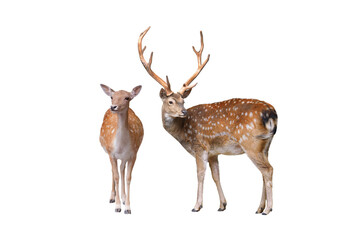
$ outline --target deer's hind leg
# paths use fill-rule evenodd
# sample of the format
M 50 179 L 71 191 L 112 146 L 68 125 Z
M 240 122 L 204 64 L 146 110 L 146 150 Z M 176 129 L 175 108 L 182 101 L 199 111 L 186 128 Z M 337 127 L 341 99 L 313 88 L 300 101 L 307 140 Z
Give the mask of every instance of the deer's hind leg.
M 113 173 L 113 169 L 112 171 L 112 186 L 110 200 L 109 202 L 112 203 L 116 202 L 115 201 L 116 192 L 115 191 L 115 185 Z
M 261 199 L 260 204 L 256 212 L 256 214 L 259 214 L 263 212 L 265 208 L 266 202 L 266 194 L 265 179 L 263 175 L 262 179 L 263 177 L 263 184 L 262 195 Z
M 246 151 L 247 155 L 259 170 L 261 172 L 263 179 L 263 187 L 261 201 L 256 213 L 262 213 L 263 215 L 267 215 L 272 211 L 273 203 L 272 189 L 273 185 L 272 181 L 273 173 L 273 168 L 270 164 L 268 160 L 268 150 L 270 143 L 271 139 L 266 140 L 258 140 L 254 143 L 252 148 Z

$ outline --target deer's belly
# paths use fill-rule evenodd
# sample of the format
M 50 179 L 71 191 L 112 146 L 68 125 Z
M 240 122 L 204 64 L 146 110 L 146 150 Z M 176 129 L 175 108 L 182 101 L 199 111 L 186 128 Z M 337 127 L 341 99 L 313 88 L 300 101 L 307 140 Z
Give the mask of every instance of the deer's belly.
M 216 146 L 211 149 L 210 152 L 211 155 L 217 155 L 221 154 L 228 155 L 237 155 L 245 153 L 240 144 L 229 141 L 228 143 L 221 146 Z

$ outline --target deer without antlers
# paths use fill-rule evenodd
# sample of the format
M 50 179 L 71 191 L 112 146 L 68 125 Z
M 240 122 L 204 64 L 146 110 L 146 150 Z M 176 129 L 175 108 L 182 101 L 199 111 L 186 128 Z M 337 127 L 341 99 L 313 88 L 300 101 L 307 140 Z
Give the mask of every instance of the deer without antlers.
M 136 160 L 137 153 L 142 141 L 144 132 L 142 124 L 140 120 L 129 106 L 130 101 L 139 94 L 142 86 L 137 86 L 130 92 L 121 90 L 116 92 L 106 85 L 100 84 L 103 90 L 112 100 L 112 106 L 106 111 L 100 133 L 100 143 L 109 156 L 112 168 L 112 188 L 111 192 L 110 203 L 116 203 L 115 210 L 117 212 L 121 212 L 121 206 L 120 195 L 123 203 L 125 206 L 125 214 L 131 214 L 130 203 L 130 187 L 132 171 Z M 121 176 L 121 195 L 119 192 L 119 176 L 117 164 L 117 159 L 121 160 L 120 168 Z M 125 191 L 125 173 L 126 163 L 127 165 L 127 195 Z
M 201 38 L 201 47 L 199 52 L 193 49 L 197 56 L 198 67 L 195 73 L 183 85 L 179 92 L 174 93 L 171 89 L 169 81 L 165 82 L 151 70 L 152 56 L 152 52 L 149 62 L 146 62 L 143 56 L 145 48 L 142 48 L 142 41 L 149 28 L 140 35 L 138 42 L 139 55 L 142 63 L 150 75 L 163 87 L 159 93 L 163 103 L 162 108 L 162 116 L 163 126 L 190 154 L 196 158 L 198 186 L 196 203 L 192 211 L 197 212 L 202 208 L 203 200 L 203 184 L 207 161 L 211 169 L 213 179 L 217 188 L 220 200 L 220 204 L 219 211 L 225 211 L 227 203 L 220 183 L 219 170 L 218 155 L 222 154 L 227 155 L 236 155 L 246 153 L 251 160 L 261 172 L 263 179 L 263 187 L 261 201 L 256 213 L 269 214 L 272 209 L 273 202 L 272 193 L 272 181 L 273 169 L 268 160 L 268 151 L 272 140 L 277 128 L 277 115 L 273 106 L 263 101 L 252 99 L 232 99 L 221 102 L 209 104 L 203 104 L 195 106 L 186 110 L 184 106 L 184 100 L 190 93 L 192 89 L 196 84 L 190 86 L 190 84 L 198 75 L 207 63 L 210 55 L 202 62 L 201 57 L 204 46 L 202 32 L 200 32 Z

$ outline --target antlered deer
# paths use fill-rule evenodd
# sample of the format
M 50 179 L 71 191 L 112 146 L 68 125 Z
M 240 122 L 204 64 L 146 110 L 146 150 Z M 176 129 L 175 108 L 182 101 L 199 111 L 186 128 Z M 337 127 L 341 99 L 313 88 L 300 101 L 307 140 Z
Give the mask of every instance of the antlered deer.
M 131 176 L 138 150 L 141 144 L 143 137 L 143 127 L 140 120 L 129 106 L 130 101 L 139 94 L 142 86 L 137 86 L 130 92 L 121 90 L 119 91 L 115 91 L 105 85 L 101 84 L 103 90 L 112 100 L 112 106 L 106 111 L 100 133 L 100 143 L 109 156 L 112 168 L 112 188 L 111 192 L 110 203 L 116 202 L 115 211 L 117 212 L 121 212 L 121 206 L 119 190 L 119 176 L 117 164 L 117 159 L 121 160 L 120 168 L 121 176 L 121 198 L 124 205 L 125 203 L 125 214 L 131 214 L 130 203 L 130 190 Z M 125 173 L 126 163 L 127 165 L 127 195 L 125 191 Z
M 256 213 L 269 214 L 272 210 L 273 201 L 272 196 L 272 181 L 273 169 L 268 160 L 268 151 L 273 137 L 276 132 L 277 126 L 277 115 L 275 109 L 269 104 L 263 101 L 252 99 L 232 99 L 221 102 L 209 104 L 203 104 L 195 106 L 186 110 L 184 106 L 184 99 L 188 96 L 195 85 L 189 85 L 198 75 L 207 63 L 209 59 L 210 54 L 203 63 L 201 57 L 204 47 L 202 31 L 200 32 L 201 40 L 201 46 L 199 52 L 192 48 L 196 54 L 198 63 L 198 67 L 195 73 L 186 81 L 178 92 L 174 93 L 171 89 L 167 75 L 166 82 L 154 73 L 151 68 L 153 52 L 148 62 L 145 59 L 143 55 L 146 47 L 142 48 L 142 41 L 149 28 L 140 35 L 138 42 L 138 49 L 141 62 L 149 74 L 153 78 L 163 87 L 160 92 L 160 96 L 163 102 L 162 109 L 162 115 L 163 127 L 192 155 L 196 158 L 198 183 L 197 200 L 195 205 L 192 211 L 197 212 L 202 208 L 203 200 L 203 184 L 207 161 L 211 169 L 213 179 L 216 184 L 220 200 L 220 204 L 219 211 L 225 211 L 227 203 L 220 183 L 219 170 L 218 155 L 222 154 L 227 155 L 236 155 L 246 153 L 262 174 L 263 180 L 263 187 L 261 201 Z

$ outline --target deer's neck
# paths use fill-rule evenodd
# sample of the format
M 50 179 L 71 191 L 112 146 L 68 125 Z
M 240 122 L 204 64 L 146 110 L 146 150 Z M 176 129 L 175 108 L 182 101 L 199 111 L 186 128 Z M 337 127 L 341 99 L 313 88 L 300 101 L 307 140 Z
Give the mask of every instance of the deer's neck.
M 118 140 L 122 138 L 122 139 L 129 138 L 129 133 L 128 116 L 128 108 L 127 108 L 122 111 L 118 113 L 117 128 L 117 133 L 116 138 L 117 136 Z
M 183 135 L 184 130 L 183 130 L 185 119 L 183 118 L 175 118 L 168 115 L 168 114 L 163 111 L 162 112 L 162 116 L 163 126 L 167 132 L 173 136 L 174 138 L 180 142 L 184 140 L 184 133 Z

